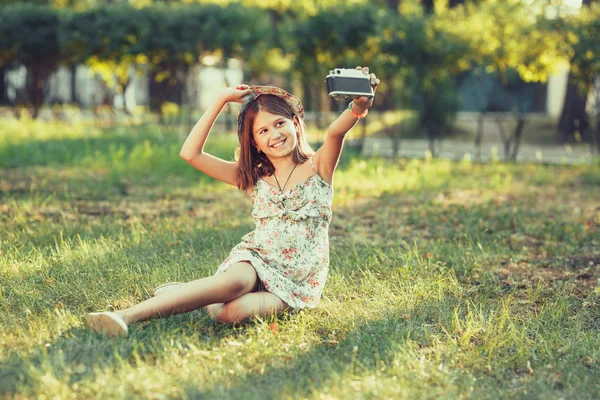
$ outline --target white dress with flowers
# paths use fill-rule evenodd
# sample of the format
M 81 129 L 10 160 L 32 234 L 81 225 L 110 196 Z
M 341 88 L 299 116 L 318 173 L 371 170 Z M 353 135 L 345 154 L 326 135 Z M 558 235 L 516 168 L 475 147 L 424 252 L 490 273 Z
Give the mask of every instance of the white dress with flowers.
M 216 273 L 221 273 L 234 264 L 241 261 L 249 261 L 255 269 L 264 288 L 279 297 L 292 308 L 297 309 L 316 306 L 319 302 L 329 269 L 329 246 L 328 229 L 332 216 L 333 187 L 317 174 L 311 159 L 309 159 L 314 173 L 308 178 L 295 186 L 282 191 L 259 179 L 254 188 L 252 196 L 252 215 L 257 228 L 243 237 L 241 242 L 233 248 L 230 254 L 219 267 Z

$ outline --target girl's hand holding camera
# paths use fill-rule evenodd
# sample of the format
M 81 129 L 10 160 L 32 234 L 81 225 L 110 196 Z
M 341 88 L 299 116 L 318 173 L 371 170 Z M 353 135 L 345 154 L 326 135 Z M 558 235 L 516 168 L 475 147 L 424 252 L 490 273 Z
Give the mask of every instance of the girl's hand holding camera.
M 354 109 L 358 114 L 362 114 L 366 110 L 373 106 L 374 97 L 369 97 L 363 96 L 361 97 L 356 97 L 353 99 Z M 373 89 L 373 94 L 375 95 L 376 90 L 380 82 L 374 73 L 369 74 L 369 67 L 361 67 L 359 66 L 354 69 L 360 70 L 366 75 L 370 76 L 370 83 Z

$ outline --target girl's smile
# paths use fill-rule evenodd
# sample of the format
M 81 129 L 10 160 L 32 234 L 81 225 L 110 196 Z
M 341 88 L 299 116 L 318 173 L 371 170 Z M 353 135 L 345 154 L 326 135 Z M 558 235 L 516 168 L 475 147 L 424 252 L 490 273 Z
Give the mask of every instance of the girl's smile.
M 282 139 L 284 140 L 279 141 L 272 145 L 271 146 L 271 147 L 276 148 L 280 147 L 282 145 L 286 142 L 286 139 Z

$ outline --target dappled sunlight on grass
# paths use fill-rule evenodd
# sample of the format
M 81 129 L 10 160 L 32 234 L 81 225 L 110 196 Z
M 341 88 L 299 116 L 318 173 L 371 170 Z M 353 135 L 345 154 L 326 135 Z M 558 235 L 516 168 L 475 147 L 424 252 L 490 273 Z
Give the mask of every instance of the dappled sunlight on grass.
M 421 397 L 474 398 L 522 397 L 525 391 L 544 397 L 576 398 L 581 392 L 597 398 L 596 380 L 600 379 L 599 348 L 600 211 L 597 200 L 598 167 L 592 165 L 570 167 L 398 159 L 362 158 L 349 149 L 344 153 L 335 178 L 334 216 L 330 228 L 330 273 L 322 302 L 316 309 L 232 326 L 214 323 L 204 310 L 133 325 L 126 339 L 107 340 L 84 329 L 83 315 L 89 311 L 121 309 L 148 297 L 154 287 L 164 282 L 185 281 L 211 275 L 241 237 L 253 228 L 250 199 L 234 188 L 203 176 L 178 158 L 181 137 L 134 129 L 128 132 L 104 131 L 88 141 L 82 131 L 63 141 L 57 132 L 39 140 L 0 142 L 0 183 L 0 386 L 0 397 L 113 398 L 133 397 L 280 398 L 417 398 Z M 215 136 L 212 149 L 226 157 L 232 157 L 235 144 L 231 137 Z
M 447 160 L 437 160 L 401 159 L 393 161 L 378 158 L 364 159 L 357 158 L 347 167 L 337 172 L 336 179 L 337 201 L 343 202 L 347 199 L 356 198 L 360 193 L 370 196 L 378 197 L 387 193 L 421 192 L 434 190 L 457 189 L 467 189 L 478 190 L 485 179 L 485 190 L 507 191 L 515 179 L 509 167 L 499 164 L 482 169 L 479 165 L 468 162 L 457 163 Z

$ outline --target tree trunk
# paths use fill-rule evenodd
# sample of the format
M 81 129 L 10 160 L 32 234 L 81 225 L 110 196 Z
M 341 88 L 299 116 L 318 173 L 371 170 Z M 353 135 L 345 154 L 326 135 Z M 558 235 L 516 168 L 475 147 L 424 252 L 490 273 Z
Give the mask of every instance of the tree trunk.
M 7 69 L 5 65 L 1 66 L 0 67 L 0 105 L 8 105 L 9 103 L 8 96 L 7 98 L 6 71 Z
M 399 14 L 399 10 L 400 0 L 387 0 L 388 7 L 394 12 L 394 13 Z
M 313 109 L 312 92 L 312 86 L 307 76 L 303 76 L 302 78 L 303 104 L 306 112 L 307 111 L 312 111 Z
M 225 118 L 225 128 L 226 132 L 231 132 L 233 129 L 233 111 L 231 103 L 227 103 L 224 114 Z M 221 71 L 223 75 L 224 83 L 226 87 L 230 87 L 230 83 L 227 78 L 227 65 L 224 57 L 221 66 Z
M 122 99 L 123 97 L 122 112 L 123 112 L 128 115 L 131 115 L 131 112 L 129 111 L 126 93 L 128 88 L 132 81 L 129 77 L 128 77 L 126 82 L 122 84 Z
M 562 144 L 574 141 L 574 133 L 578 131 L 582 139 L 586 139 L 589 141 L 588 131 L 589 127 L 588 119 L 585 111 L 587 99 L 587 94 L 581 94 L 576 86 L 574 77 L 569 72 L 568 83 L 566 89 L 563 108 L 559 122 L 557 141 Z M 583 0 L 581 13 L 594 2 L 599 0 Z
M 518 154 L 519 148 L 521 141 L 522 135 L 526 121 L 525 113 L 519 113 L 518 120 L 513 139 L 513 146 L 511 156 L 511 161 L 515 162 Z
M 80 104 L 79 100 L 77 96 L 77 64 L 73 64 L 70 66 L 71 78 L 71 102 L 73 105 L 80 106 Z
M 28 96 L 32 107 L 32 118 L 35 119 L 37 118 L 44 102 L 44 87 L 49 73 L 42 63 L 33 63 L 27 66 L 27 71 L 26 84 Z
M 277 10 L 272 9 L 268 9 L 268 13 L 269 13 L 274 42 L 275 47 L 283 48 L 281 41 L 281 35 L 279 31 L 279 24 L 282 19 L 282 14 Z
M 172 102 L 180 105 L 181 101 L 181 97 L 180 94 L 183 89 L 183 85 L 178 78 L 177 64 L 170 63 L 166 65 L 161 65 L 157 71 L 152 71 L 149 90 L 150 100 L 150 108 L 152 112 L 161 112 L 161 105 L 165 102 Z M 156 82 L 156 75 L 158 71 L 163 71 L 166 69 L 170 72 L 170 77 L 167 78 L 160 82 Z
M 436 157 L 435 148 L 435 140 L 433 136 L 433 134 L 428 131 L 428 138 L 429 152 L 430 150 L 431 157 Z
M 587 101 L 587 94 L 584 95 L 580 93 L 578 87 L 573 83 L 574 79 L 570 73 L 566 91 L 563 108 L 558 126 L 558 142 L 562 144 L 574 141 L 575 136 L 575 132 L 579 132 L 582 140 L 586 141 L 590 138 L 588 134 L 589 124 L 585 110 Z
M 481 159 L 482 152 L 481 149 L 482 140 L 484 129 L 484 123 L 486 114 L 485 111 L 480 113 L 479 113 L 478 117 L 477 126 L 477 132 L 475 140 L 475 157 L 477 160 Z
M 316 125 L 319 130 L 323 129 L 324 125 L 322 116 L 323 108 L 323 103 L 321 94 L 317 91 L 315 95 L 315 99 Z M 319 87 L 317 86 L 313 84 L 313 87 Z
M 435 2 L 434 0 L 422 0 L 422 5 L 426 14 L 430 14 L 434 12 Z
M 504 156 L 504 160 L 507 161 L 509 160 L 510 156 L 511 138 L 507 137 L 501 116 L 497 116 L 496 119 L 497 128 L 503 144 Z
M 596 91 L 595 96 L 595 109 L 596 115 L 595 119 L 596 125 L 595 123 L 595 128 L 591 129 L 592 145 L 592 152 L 594 152 L 598 155 L 600 155 L 600 86 L 596 85 L 595 87 Z
M 600 154 L 600 116 L 598 116 L 596 121 L 596 125 L 594 129 L 591 129 L 591 151 L 597 155 Z
M 313 102 L 313 95 L 312 86 L 307 74 L 303 74 L 301 83 L 302 87 L 303 96 L 302 100 L 305 111 L 305 119 L 309 110 L 310 112 L 314 111 Z
M 378 110 L 384 111 L 393 110 L 397 110 L 396 103 L 396 95 L 394 82 L 394 78 L 392 74 L 384 74 L 381 80 L 386 82 L 387 91 L 384 93 L 378 92 L 376 99 L 378 106 Z
M 598 114 L 597 117 L 596 130 L 595 128 L 594 136 L 596 152 L 597 155 L 600 155 L 600 114 Z
M 427 135 L 428 141 L 429 150 L 431 154 L 431 157 L 436 157 L 435 144 L 435 139 L 437 132 L 438 128 L 433 124 L 426 122 L 424 125 L 425 130 Z
M 368 119 L 364 118 L 366 119 L 359 120 L 359 125 L 362 125 L 361 134 L 359 145 L 359 150 L 361 154 L 364 148 L 364 143 L 365 143 L 368 132 Z

